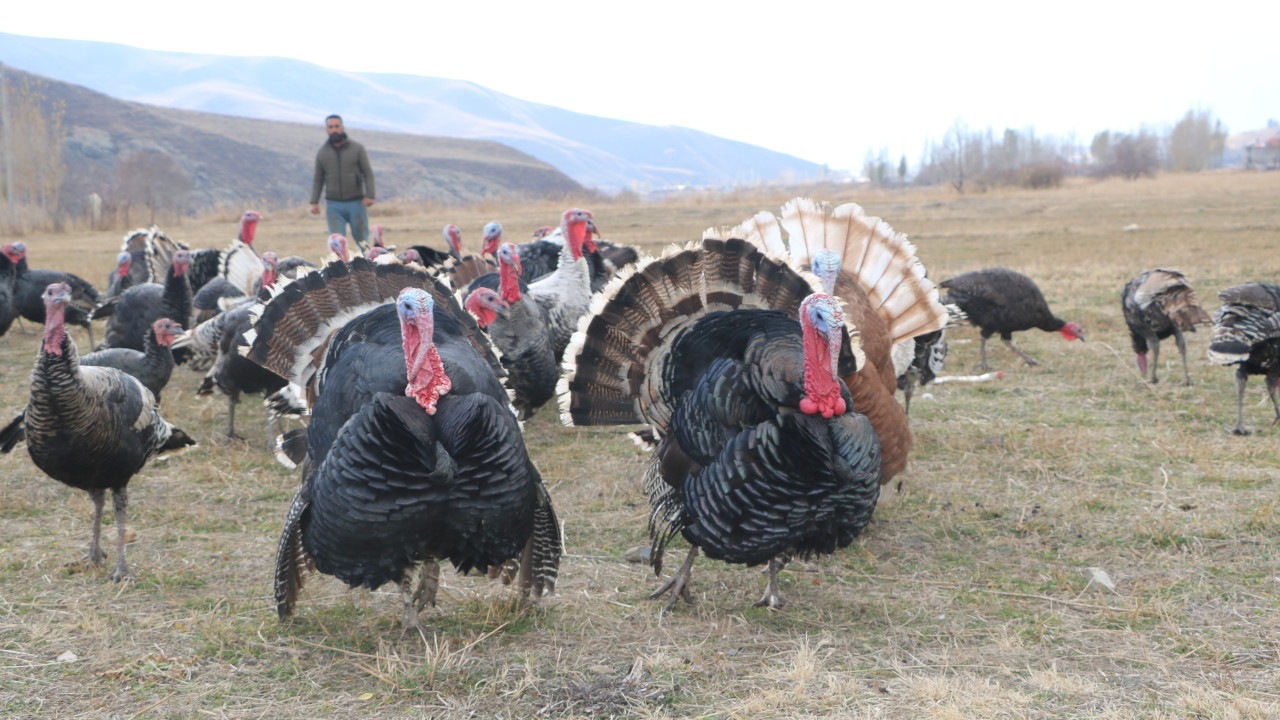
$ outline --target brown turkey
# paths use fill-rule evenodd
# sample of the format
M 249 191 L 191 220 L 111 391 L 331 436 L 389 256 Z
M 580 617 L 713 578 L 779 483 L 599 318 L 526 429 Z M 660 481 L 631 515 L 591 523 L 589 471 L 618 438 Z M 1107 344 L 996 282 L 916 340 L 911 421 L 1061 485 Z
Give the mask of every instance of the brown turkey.
M 105 492 L 112 491 L 117 531 L 117 561 L 109 576 L 114 582 L 133 577 L 125 558 L 125 532 L 128 482 L 154 455 L 196 444 L 184 432 L 163 420 L 152 393 L 138 380 L 112 367 L 81 367 L 76 348 L 65 331 L 64 316 L 72 294 L 67 284 L 50 284 L 45 293 L 46 319 L 44 335 L 31 376 L 28 404 L 21 414 L 0 431 L 0 452 L 8 452 L 23 439 L 34 464 L 51 477 L 71 487 L 87 491 L 95 506 L 93 532 L 86 563 L 100 567 L 105 556 L 99 542 Z
M 1194 332 L 1198 324 L 1210 324 L 1211 318 L 1201 305 L 1184 274 L 1174 269 L 1158 268 L 1141 273 L 1126 283 L 1121 296 L 1122 311 L 1129 331 L 1137 365 L 1145 380 L 1149 363 L 1151 368 L 1150 383 L 1158 383 L 1158 371 L 1160 340 L 1173 336 L 1181 357 L 1184 373 L 1184 385 L 1191 386 L 1186 354 L 1185 332 Z M 1150 364 L 1146 356 L 1149 350 L 1151 354 Z
M 1213 315 L 1214 335 L 1208 351 L 1209 360 L 1215 364 L 1236 366 L 1235 378 L 1237 387 L 1237 421 L 1231 433 L 1238 435 L 1248 435 L 1249 431 L 1243 427 L 1242 411 L 1243 397 L 1249 375 L 1263 375 L 1266 390 L 1276 412 L 1272 425 L 1280 424 L 1280 399 L 1277 386 L 1280 381 L 1280 285 L 1253 282 L 1231 287 L 1218 294 L 1223 304 Z
M 838 304 L 812 275 L 801 275 L 784 262 L 772 260 L 746 241 L 706 239 L 686 249 L 638 265 L 635 272 L 609 286 L 582 321 L 564 360 L 568 372 L 560 384 L 562 420 L 571 425 L 644 424 L 654 447 L 644 484 L 650 505 L 651 559 L 660 574 L 665 546 L 680 534 L 691 546 L 682 567 L 653 596 L 671 591 L 669 610 L 680 596 L 688 600 L 691 567 L 700 550 L 712 558 L 747 566 L 768 563 L 768 586 L 758 606 L 778 607 L 785 603 L 776 578 L 791 557 L 830 553 L 849 544 L 871 518 L 880 488 L 880 444 L 868 420 L 855 411 L 851 395 L 842 379 L 866 359 L 852 340 Z
M 986 342 L 989 337 L 998 334 L 1006 346 L 1032 367 L 1040 363 L 1012 343 L 1012 333 L 1032 329 L 1061 333 L 1068 340 L 1084 340 L 1084 331 L 1078 323 L 1066 321 L 1054 315 L 1037 285 L 1026 275 L 1004 268 L 989 268 L 960 274 L 938 284 L 949 291 L 944 302 L 956 304 L 980 331 L 980 370 L 989 370 L 986 352 Z
M 939 303 L 937 290 L 928 279 L 911 243 L 879 218 L 866 216 L 860 206 L 851 203 L 835 206 L 799 197 L 783 206 L 780 219 L 765 210 L 733 229 L 703 233 L 745 238 L 776 257 L 789 258 L 793 266 L 814 271 L 827 291 L 844 301 L 845 319 L 858 333 L 866 359 L 855 372 L 842 377 L 852 395 L 855 409 L 870 420 L 880 441 L 882 458 L 881 483 L 887 483 L 905 469 L 912 441 L 905 409 L 894 397 L 898 377 L 909 369 L 916 347 L 915 339 L 941 329 L 947 321 L 947 310 Z

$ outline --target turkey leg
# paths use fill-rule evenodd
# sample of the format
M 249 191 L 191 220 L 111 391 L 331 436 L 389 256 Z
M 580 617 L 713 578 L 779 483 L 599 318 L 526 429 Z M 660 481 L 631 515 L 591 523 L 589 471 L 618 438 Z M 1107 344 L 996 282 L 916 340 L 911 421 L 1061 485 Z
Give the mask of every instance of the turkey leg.
M 1151 375 L 1150 384 L 1158 384 L 1158 375 L 1160 342 L 1158 338 L 1153 337 L 1148 339 L 1148 343 L 1151 354 Z
M 1011 338 L 1002 338 L 1002 342 L 1011 350 L 1017 354 L 1028 366 L 1036 366 L 1040 364 L 1026 353 L 1013 344 Z
M 671 592 L 671 599 L 663 609 L 662 613 L 670 612 L 679 598 L 683 598 L 687 603 L 692 604 L 692 600 L 689 591 L 689 585 L 692 565 L 698 553 L 698 546 L 692 546 L 685 560 L 678 570 L 674 573 L 669 580 L 651 594 L 650 598 L 657 598 L 669 591 Z
M 93 566 L 101 567 L 106 555 L 100 548 L 101 522 L 105 499 L 105 490 L 97 489 L 89 492 L 94 505 L 94 522 L 88 554 L 82 561 L 86 568 Z
M 776 556 L 769 561 L 767 571 L 769 579 L 766 590 L 761 600 L 755 603 L 753 607 L 783 608 L 788 601 L 778 588 L 777 575 L 788 563 L 791 558 L 789 554 L 783 553 Z
M 113 583 L 128 579 L 134 579 L 126 561 L 125 554 L 126 516 L 127 508 L 127 490 L 124 486 L 113 490 L 113 504 L 116 522 L 117 538 L 117 561 L 109 576 Z
M 987 336 L 980 336 L 980 361 L 978 369 L 982 371 L 987 371 L 991 369 L 987 362 L 987 355 L 986 350 Z
M 1184 386 L 1191 386 L 1191 380 L 1189 374 L 1188 364 L 1186 352 L 1186 342 L 1183 333 L 1175 327 L 1174 331 L 1177 347 L 1181 356 L 1184 372 Z
M 1267 391 L 1273 405 L 1275 412 L 1275 417 L 1271 425 L 1280 424 L 1280 400 L 1277 396 L 1278 392 L 1278 383 L 1280 383 L 1280 375 L 1268 375 L 1265 380 Z
M 1247 381 L 1247 375 L 1243 367 L 1238 367 L 1236 373 L 1236 382 L 1238 394 L 1237 401 L 1237 422 L 1235 426 L 1232 430 L 1232 434 L 1242 436 L 1249 435 L 1250 431 L 1246 430 L 1243 426 L 1243 409 L 1242 411 L 1243 397 Z
M 411 589 L 413 570 L 406 571 L 400 583 L 404 605 L 403 618 L 403 632 L 422 629 L 419 616 L 427 604 L 435 605 L 439 582 L 439 563 L 429 559 L 417 569 L 418 579 L 416 588 Z

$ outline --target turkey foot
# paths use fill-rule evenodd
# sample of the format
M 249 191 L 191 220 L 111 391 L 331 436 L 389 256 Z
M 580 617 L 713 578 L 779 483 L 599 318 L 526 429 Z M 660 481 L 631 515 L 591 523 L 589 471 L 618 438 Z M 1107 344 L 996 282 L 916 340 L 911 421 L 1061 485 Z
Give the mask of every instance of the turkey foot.
M 769 562 L 767 570 L 768 582 L 765 592 L 761 600 L 755 603 L 753 607 L 766 607 L 778 609 L 785 607 L 788 602 L 785 596 L 780 592 L 777 581 L 777 575 L 788 563 L 790 556 L 784 553 L 774 557 Z
M 133 580 L 134 576 L 123 556 L 121 556 L 110 573 L 109 578 L 114 582 L 119 582 L 127 580 Z
M 672 610 L 679 598 L 683 598 L 689 604 L 693 603 L 689 590 L 689 584 L 691 577 L 691 569 L 698 552 L 697 546 L 692 546 L 684 562 L 668 581 L 648 596 L 653 600 L 668 592 L 671 592 L 671 598 L 661 612 L 664 614 Z
M 405 572 L 400 583 L 404 606 L 402 635 L 415 631 L 421 633 L 434 630 L 432 628 L 423 626 L 420 620 L 420 614 L 427 604 L 435 605 L 439 582 L 439 564 L 433 561 L 427 561 L 417 569 L 418 579 L 416 588 L 412 589 L 412 571 Z
M 133 576 L 125 557 L 127 506 L 127 489 L 123 487 L 112 491 L 117 533 L 117 562 L 109 575 L 110 579 L 114 582 L 120 582 L 124 580 L 132 580 Z

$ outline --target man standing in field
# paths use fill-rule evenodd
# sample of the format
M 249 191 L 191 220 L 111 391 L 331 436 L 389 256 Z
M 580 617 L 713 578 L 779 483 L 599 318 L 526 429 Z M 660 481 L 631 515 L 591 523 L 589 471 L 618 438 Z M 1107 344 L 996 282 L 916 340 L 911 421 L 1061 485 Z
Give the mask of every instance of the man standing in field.
M 374 176 L 364 146 L 347 137 L 341 116 L 335 114 L 326 117 L 326 128 L 329 138 L 317 153 L 310 203 L 310 213 L 319 214 L 319 202 L 322 186 L 325 190 L 326 217 L 330 233 L 345 234 L 346 225 L 350 225 L 350 238 L 355 240 L 363 252 L 366 248 L 368 229 L 367 208 L 374 204 L 375 192 Z

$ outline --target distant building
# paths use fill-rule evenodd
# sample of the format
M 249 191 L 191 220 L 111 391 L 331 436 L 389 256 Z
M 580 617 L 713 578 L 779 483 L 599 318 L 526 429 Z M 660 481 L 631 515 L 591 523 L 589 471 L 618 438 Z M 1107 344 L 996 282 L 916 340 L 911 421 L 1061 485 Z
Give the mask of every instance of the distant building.
M 1268 121 L 1267 128 L 1237 134 L 1228 137 L 1225 144 L 1226 154 L 1232 164 L 1241 165 L 1248 169 L 1262 169 L 1273 170 L 1280 169 L 1280 121 L 1272 119 Z

